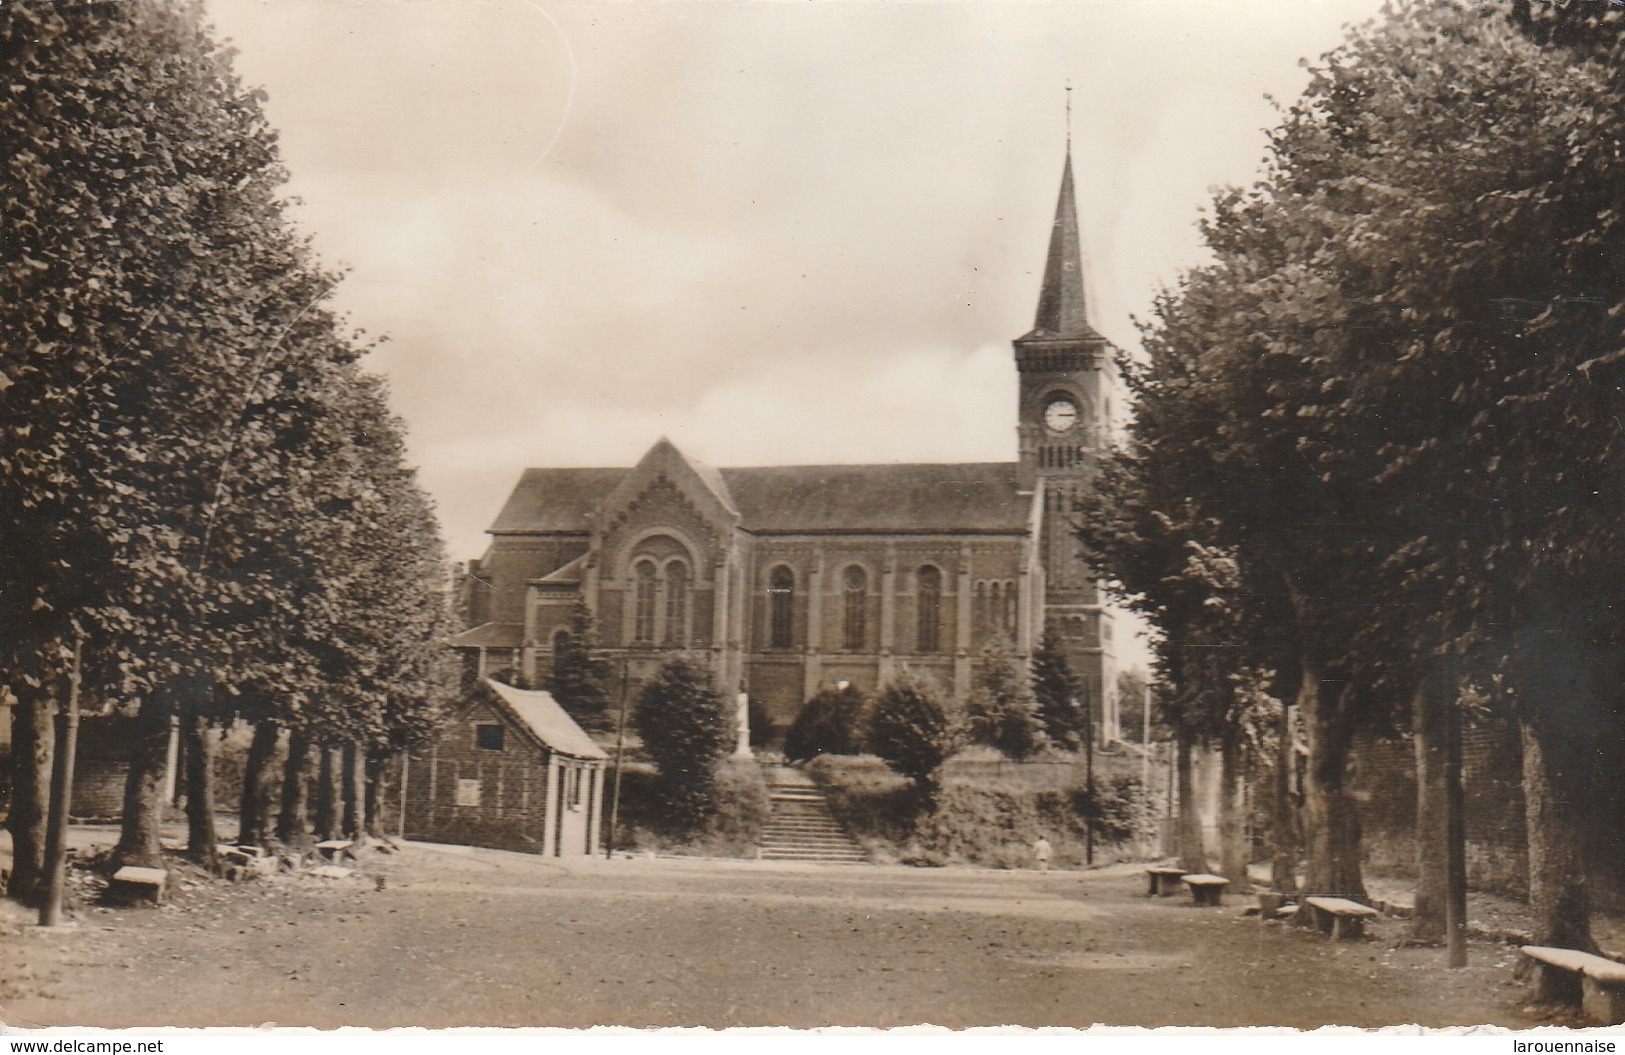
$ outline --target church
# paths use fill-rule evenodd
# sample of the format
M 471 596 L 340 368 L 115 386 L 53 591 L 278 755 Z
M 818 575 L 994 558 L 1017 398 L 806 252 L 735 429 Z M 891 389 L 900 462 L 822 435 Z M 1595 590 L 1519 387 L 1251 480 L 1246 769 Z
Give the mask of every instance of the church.
M 596 644 L 631 693 L 673 653 L 708 653 L 721 690 L 749 695 L 756 744 L 777 741 L 809 696 L 843 681 L 873 693 L 903 668 L 938 684 L 946 698 L 961 704 L 974 686 L 978 662 L 991 650 L 1028 658 L 1047 629 L 1063 649 L 1093 710 L 1101 740 L 1118 737 L 1112 614 L 1078 555 L 1072 532 L 1076 499 L 1089 485 L 1096 457 L 1108 441 L 1117 376 L 1112 347 L 1089 323 L 1070 157 L 1067 153 L 1033 327 L 1012 342 L 1019 383 L 1016 460 L 990 463 L 817 465 L 717 468 L 700 462 L 662 438 L 631 468 L 534 468 L 526 469 L 489 530 L 490 546 L 463 578 L 471 627 L 450 641 L 482 675 L 506 669 L 545 684 L 579 603 L 594 614 Z

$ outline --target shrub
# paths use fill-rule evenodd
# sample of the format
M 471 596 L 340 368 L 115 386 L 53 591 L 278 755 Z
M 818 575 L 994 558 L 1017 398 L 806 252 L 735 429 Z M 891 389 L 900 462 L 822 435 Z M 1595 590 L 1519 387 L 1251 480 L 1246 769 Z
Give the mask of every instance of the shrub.
M 670 829 L 679 832 L 697 832 L 703 830 L 718 809 L 718 768 L 734 745 L 734 707 L 716 687 L 710 669 L 694 658 L 682 657 L 666 662 L 639 694 L 633 720 L 646 752 L 660 772 L 660 794 Z
M 867 701 L 863 693 L 850 684 L 841 687 L 820 691 L 803 706 L 785 738 L 783 752 L 788 762 L 808 761 L 822 754 L 841 755 L 856 755 L 861 749 L 863 714 Z
M 1095 838 L 1103 843 L 1116 843 L 1150 834 L 1154 827 L 1154 818 L 1150 815 L 1139 778 L 1127 773 L 1104 778 L 1096 777 L 1092 795 L 1087 787 L 1074 788 L 1072 792 L 1072 809 L 1079 817 L 1092 826 Z
M 936 694 L 923 683 L 905 672 L 884 689 L 877 698 L 868 727 L 868 747 L 897 773 L 910 779 L 926 798 L 934 796 L 942 766 L 955 747 L 955 733 Z
M 990 652 L 984 657 L 975 688 L 966 706 L 966 733 L 971 742 L 994 747 L 1008 757 L 1020 761 L 1039 753 L 1048 745 L 1046 726 L 1035 697 L 1028 687 L 1024 673 L 1007 654 Z

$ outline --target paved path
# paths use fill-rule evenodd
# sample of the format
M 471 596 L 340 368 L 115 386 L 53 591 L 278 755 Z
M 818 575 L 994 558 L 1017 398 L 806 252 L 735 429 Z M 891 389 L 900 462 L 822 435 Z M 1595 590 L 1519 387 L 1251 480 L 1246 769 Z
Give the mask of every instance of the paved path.
M 1183 899 L 1147 899 L 1137 869 L 1092 874 L 657 860 L 564 863 L 518 854 L 413 847 L 362 866 L 388 879 L 381 891 L 372 877 L 338 881 L 283 877 L 237 885 L 203 883 L 181 891 L 170 909 L 90 912 L 80 932 L 55 938 L 0 936 L 0 1019 L 15 1025 L 425 1025 L 871 1025 L 1279 1024 L 1292 1026 L 1480 1023 L 1528 1026 L 1506 947 L 1474 944 L 1470 970 L 1446 973 L 1438 950 L 1390 950 L 1400 924 L 1378 923 L 1373 941 L 1333 944 L 1315 935 L 1239 916 L 1239 905 L 1199 910 Z

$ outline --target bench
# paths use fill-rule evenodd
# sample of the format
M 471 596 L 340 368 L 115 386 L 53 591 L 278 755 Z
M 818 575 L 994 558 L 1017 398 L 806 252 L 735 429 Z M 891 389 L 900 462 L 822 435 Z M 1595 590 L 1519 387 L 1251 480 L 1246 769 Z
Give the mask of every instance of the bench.
M 1183 881 L 1190 889 L 1194 903 L 1198 905 L 1217 906 L 1222 905 L 1222 895 L 1229 881 L 1226 877 L 1203 873 L 1183 875 Z
M 116 871 L 109 882 L 108 893 L 113 895 L 151 900 L 154 904 L 162 904 L 167 889 L 168 873 L 165 869 L 125 866 Z
M 1521 948 L 1521 953 L 1533 962 L 1532 992 L 1536 999 L 1579 1006 L 1588 1023 L 1601 1025 L 1625 1024 L 1625 964 L 1582 951 L 1553 947 L 1527 945 Z
M 1376 909 L 1345 898 L 1314 896 L 1303 899 L 1303 904 L 1311 910 L 1311 920 L 1321 932 L 1330 934 L 1335 940 L 1356 939 L 1363 935 L 1364 920 L 1379 915 Z
M 1181 868 L 1165 866 L 1155 866 L 1147 869 L 1149 884 L 1148 896 L 1171 896 L 1178 891 L 1180 882 L 1187 873 Z
M 353 858 L 354 854 L 352 849 L 353 843 L 349 840 L 341 840 L 320 841 L 316 846 L 316 850 L 326 859 L 333 862 L 341 861 L 347 853 Z

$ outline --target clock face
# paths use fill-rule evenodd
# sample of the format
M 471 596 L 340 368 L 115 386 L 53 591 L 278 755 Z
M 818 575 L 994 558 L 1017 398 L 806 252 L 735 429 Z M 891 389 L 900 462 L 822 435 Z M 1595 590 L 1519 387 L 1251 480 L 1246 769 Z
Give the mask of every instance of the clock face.
M 1078 408 L 1070 399 L 1059 398 L 1049 402 L 1044 411 L 1043 420 L 1046 427 L 1053 432 L 1060 433 L 1067 432 L 1075 426 L 1078 420 Z

